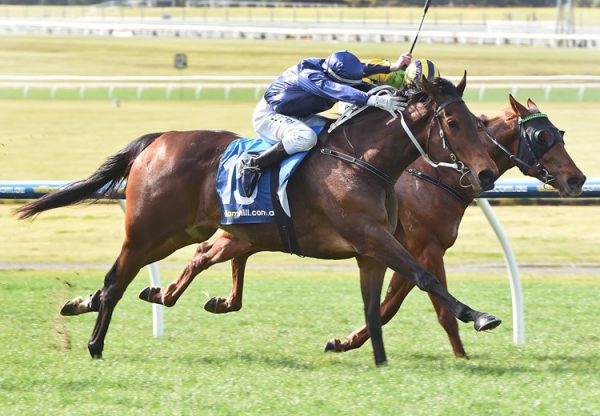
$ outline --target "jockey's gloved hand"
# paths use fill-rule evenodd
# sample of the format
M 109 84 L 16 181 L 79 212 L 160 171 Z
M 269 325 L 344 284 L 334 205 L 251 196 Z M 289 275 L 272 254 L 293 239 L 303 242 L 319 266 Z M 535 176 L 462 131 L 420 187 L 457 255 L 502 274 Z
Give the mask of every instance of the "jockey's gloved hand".
M 376 107 L 380 108 L 389 112 L 394 112 L 400 110 L 400 97 L 388 95 L 373 95 L 368 98 L 367 105 Z

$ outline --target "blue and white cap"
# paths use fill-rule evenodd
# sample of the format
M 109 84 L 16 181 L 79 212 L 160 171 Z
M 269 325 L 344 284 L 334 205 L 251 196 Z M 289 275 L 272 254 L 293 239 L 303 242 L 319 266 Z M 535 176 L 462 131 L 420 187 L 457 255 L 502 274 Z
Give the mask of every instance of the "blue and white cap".
M 334 52 L 323 62 L 322 67 L 327 75 L 334 80 L 340 83 L 353 85 L 362 83 L 363 73 L 363 66 L 358 57 L 346 50 Z

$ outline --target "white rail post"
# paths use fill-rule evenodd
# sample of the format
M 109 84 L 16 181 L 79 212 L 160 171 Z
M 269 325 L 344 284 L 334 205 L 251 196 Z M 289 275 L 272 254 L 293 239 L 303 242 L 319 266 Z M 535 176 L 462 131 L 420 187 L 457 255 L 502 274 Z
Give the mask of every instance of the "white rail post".
M 152 303 L 153 321 L 153 334 L 155 337 L 159 337 L 163 336 L 164 332 L 163 321 L 163 305 L 156 304 Z M 149 274 L 151 286 L 161 286 L 160 280 L 160 276 L 159 272 L 158 263 L 151 263 L 147 267 Z M 124 199 L 120 199 L 119 203 L 124 213 L 126 205 Z
M 476 200 L 477 204 L 482 210 L 501 244 L 503 250 L 506 266 L 508 271 L 511 290 L 512 300 L 513 332 L 513 343 L 520 346 L 525 345 L 523 298 L 518 267 L 515 256 L 509 241 L 501 225 L 487 199 L 481 198 Z

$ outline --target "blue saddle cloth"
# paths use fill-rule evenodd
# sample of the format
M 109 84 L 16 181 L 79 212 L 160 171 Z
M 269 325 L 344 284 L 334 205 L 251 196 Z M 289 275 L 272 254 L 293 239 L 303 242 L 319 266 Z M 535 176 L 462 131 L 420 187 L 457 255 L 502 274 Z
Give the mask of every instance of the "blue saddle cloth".
M 241 138 L 232 141 L 223 154 L 220 161 L 217 174 L 217 190 L 221 211 L 221 225 L 260 223 L 275 223 L 275 211 L 273 205 L 273 196 L 271 192 L 271 168 L 264 169 L 258 183 L 252 195 L 246 198 L 242 189 L 241 178 L 238 171 L 240 161 L 254 154 L 262 153 L 273 145 L 273 143 L 262 139 Z M 282 207 L 287 216 L 291 217 L 287 196 L 287 185 L 290 178 L 308 152 L 299 152 L 284 160 L 280 165 L 277 192 Z M 320 125 L 312 127 L 317 134 L 321 132 L 324 126 Z

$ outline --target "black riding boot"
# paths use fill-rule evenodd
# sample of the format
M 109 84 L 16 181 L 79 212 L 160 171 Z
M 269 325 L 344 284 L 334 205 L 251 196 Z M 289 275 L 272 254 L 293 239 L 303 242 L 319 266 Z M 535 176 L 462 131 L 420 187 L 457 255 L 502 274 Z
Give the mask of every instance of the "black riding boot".
M 282 142 L 277 143 L 258 156 L 250 158 L 244 162 L 240 172 L 242 186 L 245 196 L 248 197 L 252 194 L 260 178 L 263 169 L 283 160 L 289 156 L 285 150 Z

